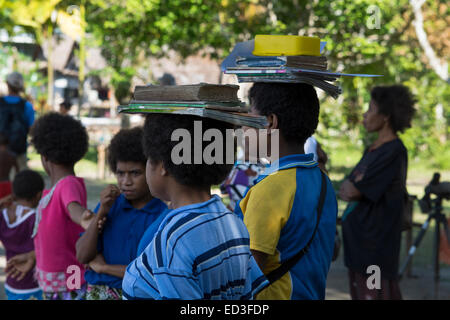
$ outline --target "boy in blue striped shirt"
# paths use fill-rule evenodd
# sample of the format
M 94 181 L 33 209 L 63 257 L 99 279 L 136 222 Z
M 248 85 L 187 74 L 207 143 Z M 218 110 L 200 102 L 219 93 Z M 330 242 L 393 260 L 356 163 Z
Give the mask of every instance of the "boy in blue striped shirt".
M 146 119 L 143 140 L 144 152 L 147 158 L 146 176 L 150 191 L 154 196 L 170 202 L 172 210 L 162 221 L 154 238 L 141 255 L 127 267 L 122 285 L 123 299 L 250 299 L 266 285 L 267 281 L 250 252 L 248 232 L 242 220 L 228 210 L 218 196 L 211 196 L 210 189 L 212 184 L 218 184 L 224 180 L 232 165 L 216 163 L 210 164 L 193 164 L 187 163 L 175 164 L 172 157 L 174 147 L 179 143 L 171 139 L 173 132 L 177 129 L 184 130 L 194 137 L 194 121 L 201 121 L 203 134 L 208 129 L 218 129 L 224 135 L 229 125 L 215 120 L 190 116 L 167 114 L 149 114 Z M 199 146 L 191 145 L 189 154 L 193 155 Z M 202 155 L 206 144 L 202 141 Z

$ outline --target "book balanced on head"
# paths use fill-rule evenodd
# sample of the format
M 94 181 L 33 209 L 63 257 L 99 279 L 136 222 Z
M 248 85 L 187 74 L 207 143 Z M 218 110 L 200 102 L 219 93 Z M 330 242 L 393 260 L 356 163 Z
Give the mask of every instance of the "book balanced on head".
M 234 85 L 225 85 L 201 83 L 192 85 L 148 86 L 136 86 L 133 97 L 128 106 L 119 106 L 119 112 L 124 113 L 164 113 L 181 114 L 205 117 L 234 124 L 240 126 L 247 126 L 259 128 L 264 128 L 267 118 L 248 114 L 248 109 L 243 102 L 238 99 L 237 92 L 240 86 Z

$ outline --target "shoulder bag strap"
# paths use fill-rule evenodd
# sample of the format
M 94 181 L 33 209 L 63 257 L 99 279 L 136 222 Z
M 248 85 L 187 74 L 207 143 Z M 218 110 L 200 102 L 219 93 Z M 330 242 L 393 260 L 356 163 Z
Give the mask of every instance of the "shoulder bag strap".
M 295 255 L 281 264 L 278 268 L 269 273 L 266 277 L 269 281 L 270 285 L 279 279 L 295 265 L 296 265 L 299 260 L 307 253 L 317 231 L 322 212 L 322 211 L 326 196 L 327 184 L 325 175 L 321 170 L 321 175 L 322 179 L 321 188 L 317 212 L 317 220 L 315 228 L 311 238 L 304 248 Z

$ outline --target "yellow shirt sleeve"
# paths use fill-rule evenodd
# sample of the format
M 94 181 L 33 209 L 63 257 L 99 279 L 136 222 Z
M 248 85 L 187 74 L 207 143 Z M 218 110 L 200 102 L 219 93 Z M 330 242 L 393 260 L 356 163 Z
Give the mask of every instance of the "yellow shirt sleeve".
M 275 254 L 281 231 L 289 218 L 293 203 L 296 189 L 296 168 L 282 170 L 270 175 L 251 188 L 244 199 L 239 203 L 244 216 L 244 222 L 249 232 L 250 238 L 250 248 L 270 255 Z

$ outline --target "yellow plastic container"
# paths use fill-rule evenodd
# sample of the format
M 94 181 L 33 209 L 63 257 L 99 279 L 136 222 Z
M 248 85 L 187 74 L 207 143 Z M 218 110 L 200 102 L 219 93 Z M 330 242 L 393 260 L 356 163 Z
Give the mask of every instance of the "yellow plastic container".
M 316 37 L 312 37 L 289 35 L 256 35 L 255 38 L 253 55 L 260 56 L 294 56 L 299 55 L 320 56 L 320 38 Z

